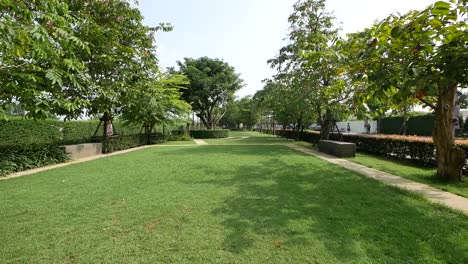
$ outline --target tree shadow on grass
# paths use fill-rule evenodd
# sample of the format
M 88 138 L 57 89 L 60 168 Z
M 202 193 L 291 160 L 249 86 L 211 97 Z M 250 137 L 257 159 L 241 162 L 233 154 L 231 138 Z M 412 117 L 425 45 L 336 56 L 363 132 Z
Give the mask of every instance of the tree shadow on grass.
M 227 232 L 223 245 L 226 250 L 234 254 L 241 254 L 257 245 L 259 239 L 265 238 L 269 241 L 259 242 L 274 245 L 276 238 L 283 249 L 304 248 L 304 252 L 313 257 L 315 253 L 327 256 L 340 262 L 388 262 L 392 263 L 425 262 L 468 263 L 468 258 L 466 241 L 467 236 L 462 234 L 468 230 L 467 217 L 444 208 L 427 202 L 418 196 L 382 184 L 312 157 L 301 157 L 293 160 L 289 155 L 302 155 L 280 147 L 275 148 L 241 147 L 232 147 L 228 153 L 263 156 L 263 160 L 228 168 L 221 169 L 215 165 L 200 164 L 197 168 L 209 176 L 203 180 L 190 179 L 186 184 L 200 184 L 231 188 L 236 187 L 236 193 L 226 198 L 224 205 L 213 210 L 212 214 L 223 219 L 222 224 Z M 226 148 L 211 148 L 186 150 L 196 155 L 226 155 Z M 229 177 L 217 177 L 220 175 L 229 175 Z

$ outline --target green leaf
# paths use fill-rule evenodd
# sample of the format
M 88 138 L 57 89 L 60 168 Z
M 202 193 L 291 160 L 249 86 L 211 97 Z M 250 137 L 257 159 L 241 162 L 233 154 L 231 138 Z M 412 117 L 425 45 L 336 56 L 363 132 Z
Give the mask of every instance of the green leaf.
M 434 3 L 433 7 L 431 11 L 432 14 L 437 15 L 448 15 L 450 11 L 450 4 L 446 2 L 442 1 L 437 1 L 439 2 Z

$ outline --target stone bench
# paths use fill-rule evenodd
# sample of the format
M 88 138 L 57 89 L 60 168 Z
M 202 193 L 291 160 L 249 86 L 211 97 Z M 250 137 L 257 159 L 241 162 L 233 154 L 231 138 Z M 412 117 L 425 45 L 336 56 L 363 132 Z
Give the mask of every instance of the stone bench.
M 339 157 L 355 157 L 356 148 L 356 144 L 354 143 L 345 142 L 328 140 L 320 140 L 319 143 L 319 151 L 322 152 Z
M 71 160 L 73 160 L 90 157 L 103 154 L 102 153 L 102 143 L 85 143 L 87 144 L 67 145 L 66 144 L 65 149 L 66 153 L 70 155 Z

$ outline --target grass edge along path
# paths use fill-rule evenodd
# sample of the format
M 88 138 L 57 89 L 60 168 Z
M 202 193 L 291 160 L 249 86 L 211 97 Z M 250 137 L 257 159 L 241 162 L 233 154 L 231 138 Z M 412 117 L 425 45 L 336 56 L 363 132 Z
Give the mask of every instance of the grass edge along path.
M 430 201 L 440 204 L 464 213 L 468 215 L 468 198 L 464 197 L 432 187 L 426 184 L 421 183 L 409 180 L 405 178 L 397 176 L 371 168 L 343 159 L 342 159 L 300 146 L 293 144 L 288 144 L 287 146 L 297 151 L 307 154 L 312 155 L 350 170 L 357 172 L 363 175 L 389 185 L 420 194 Z
M 146 145 L 132 148 L 105 154 L 101 154 L 83 158 L 68 161 L 64 162 L 36 168 L 21 171 L 5 175 L 6 176 L 0 176 L 0 181 L 2 181 L 30 175 L 45 171 L 51 170 L 85 162 L 92 161 L 98 159 L 104 158 L 127 153 L 140 150 L 147 148 L 154 147 L 195 147 L 199 145 L 189 143 L 185 144 L 183 143 L 179 145 L 177 144 L 168 144 Z
M 411 163 L 384 157 L 372 155 L 364 153 L 356 153 L 356 156 L 351 158 L 346 158 L 347 160 L 364 166 L 382 171 L 414 181 L 429 185 L 435 188 L 468 198 L 468 178 L 464 176 L 463 182 L 452 183 L 436 179 L 437 168 L 423 167 Z

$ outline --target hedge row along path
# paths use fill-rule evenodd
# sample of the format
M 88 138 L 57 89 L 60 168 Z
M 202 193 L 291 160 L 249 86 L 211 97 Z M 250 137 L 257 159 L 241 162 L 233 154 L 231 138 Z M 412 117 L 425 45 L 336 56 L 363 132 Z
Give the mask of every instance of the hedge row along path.
M 0 177 L 0 181 L 29 175 L 44 171 L 46 171 L 71 165 L 73 164 L 77 164 L 94 160 L 102 158 L 131 152 L 151 147 L 158 147 L 162 146 L 167 147 L 178 147 L 182 146 L 186 147 L 195 146 L 197 145 L 147 145 L 124 150 L 112 152 L 112 153 L 98 155 L 74 160 L 63 163 L 56 164 L 37 168 L 22 171 L 10 174 L 4 177 Z
M 464 197 L 437 189 L 425 184 L 419 183 L 397 176 L 367 167 L 347 160 L 334 157 L 326 154 L 293 144 L 270 143 L 266 145 L 285 145 L 290 148 L 308 155 L 312 155 L 345 168 L 359 173 L 363 175 L 389 185 L 393 186 L 423 195 L 427 199 L 431 201 L 468 214 L 468 198 Z M 195 145 L 161 145 L 143 146 L 126 150 L 76 160 L 64 163 L 33 169 L 11 174 L 5 177 L 0 177 L 0 180 L 5 180 L 33 174 L 39 172 L 53 169 L 106 157 L 132 152 L 150 147 L 173 146 L 191 146 L 218 145 L 214 143 L 209 144 L 205 141 L 200 139 L 194 139 Z M 241 145 L 258 146 L 266 144 L 222 144 L 222 146 L 232 146 Z

